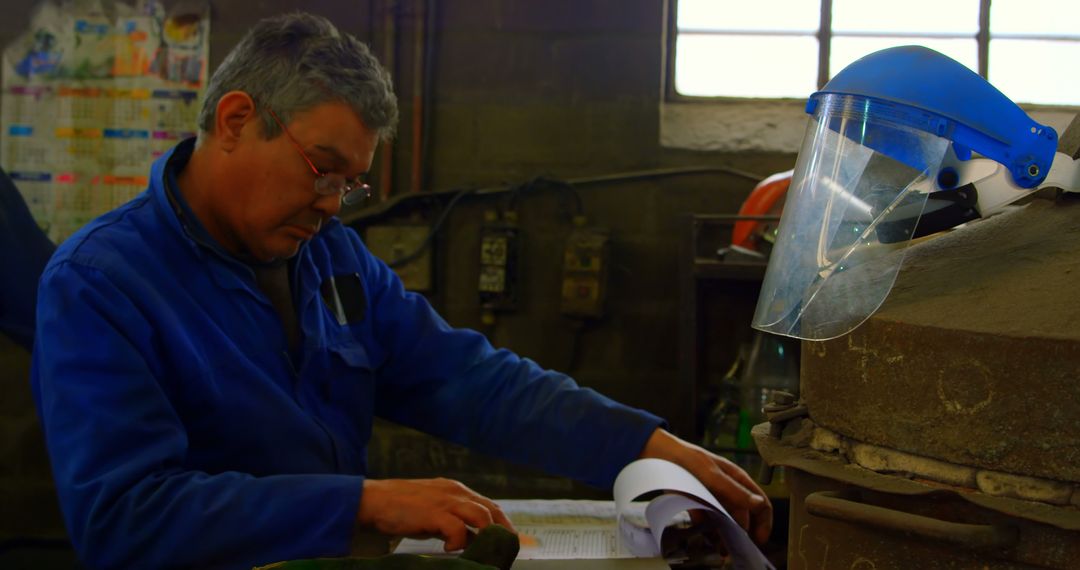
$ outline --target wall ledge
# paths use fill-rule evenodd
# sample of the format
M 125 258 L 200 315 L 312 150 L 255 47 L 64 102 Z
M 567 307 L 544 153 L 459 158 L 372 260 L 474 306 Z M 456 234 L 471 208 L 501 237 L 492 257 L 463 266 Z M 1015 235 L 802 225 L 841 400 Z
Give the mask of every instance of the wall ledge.
M 804 100 L 767 101 L 763 100 L 692 102 L 677 102 L 665 101 L 660 103 L 660 143 L 661 147 L 705 151 L 735 152 L 746 151 L 767 151 L 795 153 L 799 150 L 807 123 Z M 1022 106 L 1035 121 L 1053 127 L 1061 135 L 1076 113 L 1076 109 Z

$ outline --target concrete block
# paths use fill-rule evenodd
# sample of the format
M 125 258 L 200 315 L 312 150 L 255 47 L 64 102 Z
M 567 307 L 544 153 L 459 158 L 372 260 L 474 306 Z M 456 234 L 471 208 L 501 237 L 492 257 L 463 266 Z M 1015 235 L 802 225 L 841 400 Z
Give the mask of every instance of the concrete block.
M 846 450 L 847 444 L 841 436 L 830 430 L 824 428 L 818 427 L 814 431 L 809 444 L 812 449 L 826 453 L 834 453 Z
M 877 472 L 889 472 L 908 473 L 921 478 L 961 487 L 974 488 L 976 484 L 976 472 L 974 468 L 956 465 L 904 452 L 873 445 L 859 443 L 852 445 L 850 457 L 858 465 Z
M 1075 159 L 1080 157 L 1080 112 L 1073 117 L 1072 121 L 1059 138 L 1058 151 L 1067 154 Z
M 878 312 L 849 334 L 828 341 L 803 344 L 800 394 L 811 410 L 816 423 L 854 440 L 975 468 L 1080 483 L 1080 438 L 1076 438 L 1080 393 L 1076 388 L 1076 372 L 1080 367 L 1080 306 L 1071 297 L 1080 267 L 1080 202 L 1035 200 L 1022 208 L 910 246 L 892 290 Z
M 1060 505 L 1068 505 L 1073 498 L 1078 487 L 1062 482 L 987 470 L 980 470 L 976 475 L 976 480 L 980 491 L 989 495 L 1022 499 Z

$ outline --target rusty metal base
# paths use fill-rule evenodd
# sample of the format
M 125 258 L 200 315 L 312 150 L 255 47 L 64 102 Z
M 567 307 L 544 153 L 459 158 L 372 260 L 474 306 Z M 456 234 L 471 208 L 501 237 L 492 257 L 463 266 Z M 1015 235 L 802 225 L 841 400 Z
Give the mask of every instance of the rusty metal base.
M 975 568 L 981 570 L 1045 568 L 1076 568 L 1080 556 L 1080 530 L 1073 524 L 1080 520 L 1080 513 L 1074 507 L 1059 507 L 996 497 L 977 497 L 978 492 L 876 473 L 848 463 L 842 457 L 784 443 L 768 435 L 768 424 L 755 427 L 754 435 L 762 456 L 770 465 L 785 465 L 791 499 L 788 565 L 791 570 L 840 568 L 858 570 Z M 1003 511 L 1023 512 L 1010 503 L 1021 503 L 1035 509 L 1044 523 Z M 1058 526 L 1044 521 L 1059 521 Z

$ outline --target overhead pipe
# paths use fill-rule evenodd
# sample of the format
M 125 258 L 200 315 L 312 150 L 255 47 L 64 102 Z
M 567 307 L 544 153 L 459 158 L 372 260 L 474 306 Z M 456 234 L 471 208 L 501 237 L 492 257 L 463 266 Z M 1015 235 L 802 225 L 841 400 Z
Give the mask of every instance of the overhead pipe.
M 383 65 L 390 72 L 394 82 L 398 84 L 400 76 L 396 69 L 397 53 L 397 0 L 385 0 L 383 15 Z M 393 189 L 394 141 L 389 141 L 382 147 L 379 164 L 379 191 L 382 203 L 389 200 Z
M 428 0 L 414 0 L 415 10 L 413 16 L 414 31 L 412 61 L 412 127 L 411 148 L 410 191 L 416 193 L 421 191 L 423 184 L 424 136 L 425 92 L 425 69 L 426 39 Z

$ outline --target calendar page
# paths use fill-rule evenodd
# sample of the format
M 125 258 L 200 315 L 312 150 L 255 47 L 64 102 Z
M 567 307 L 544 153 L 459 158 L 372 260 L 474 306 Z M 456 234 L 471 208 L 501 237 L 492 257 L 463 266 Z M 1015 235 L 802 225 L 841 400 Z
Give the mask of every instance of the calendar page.
M 15 182 L 38 223 L 55 243 L 62 241 L 88 221 L 136 196 L 147 187 L 150 163 L 180 140 L 194 135 L 207 75 L 209 44 L 209 12 L 206 3 L 181 3 L 169 12 L 159 2 L 150 0 L 131 5 L 116 1 L 107 11 L 100 0 L 46 1 L 39 6 L 28 30 L 4 49 L 0 106 L 0 165 Z

